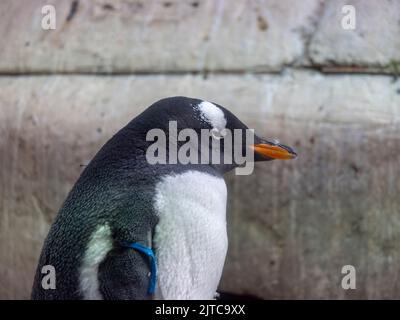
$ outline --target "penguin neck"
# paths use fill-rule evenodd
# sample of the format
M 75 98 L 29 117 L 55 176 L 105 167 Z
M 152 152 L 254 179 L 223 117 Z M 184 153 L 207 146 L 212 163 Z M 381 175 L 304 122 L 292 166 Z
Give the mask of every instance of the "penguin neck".
M 223 179 L 223 174 L 218 170 L 214 167 L 210 165 L 200 164 L 185 164 L 187 165 L 177 164 L 173 165 L 169 164 L 159 164 L 155 165 L 149 165 L 149 170 L 156 175 L 161 176 L 178 174 L 183 174 L 190 171 L 194 171 L 207 174 L 215 177 Z

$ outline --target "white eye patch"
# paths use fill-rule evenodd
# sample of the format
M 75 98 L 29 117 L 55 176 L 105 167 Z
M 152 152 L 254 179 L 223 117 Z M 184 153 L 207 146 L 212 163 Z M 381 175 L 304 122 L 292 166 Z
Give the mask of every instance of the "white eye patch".
M 221 132 L 226 126 L 227 122 L 224 114 L 222 110 L 212 103 L 211 103 L 207 101 L 202 101 L 197 107 L 200 112 L 201 119 L 205 121 L 211 125 L 212 127 L 217 129 Z

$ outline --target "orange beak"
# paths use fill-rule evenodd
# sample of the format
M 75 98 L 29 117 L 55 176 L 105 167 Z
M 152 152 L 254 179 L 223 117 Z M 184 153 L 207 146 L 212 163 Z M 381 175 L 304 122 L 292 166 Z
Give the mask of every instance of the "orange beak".
M 297 155 L 291 148 L 281 144 L 278 144 L 266 142 L 267 143 L 261 143 L 252 145 L 251 147 L 254 151 L 255 153 L 264 157 L 265 157 L 273 159 L 280 159 L 282 160 L 293 159 L 297 157 Z

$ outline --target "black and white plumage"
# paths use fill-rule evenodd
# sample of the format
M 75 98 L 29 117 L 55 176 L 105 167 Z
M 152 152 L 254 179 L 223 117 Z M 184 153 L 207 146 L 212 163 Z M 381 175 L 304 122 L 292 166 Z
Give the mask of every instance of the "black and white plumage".
M 226 212 L 227 193 L 222 174 L 236 167 L 235 163 L 230 165 L 196 164 L 149 164 L 146 160 L 146 150 L 152 142 L 146 141 L 147 132 L 156 127 L 168 132 L 168 121 L 177 121 L 178 129 L 191 128 L 198 132 L 202 129 L 248 129 L 245 125 L 227 110 L 216 104 L 196 99 L 181 97 L 173 97 L 156 102 L 122 129 L 105 144 L 82 173 L 60 210 L 45 241 L 35 277 L 32 294 L 32 299 L 212 299 L 219 283 L 227 251 Z M 255 160 L 270 160 L 274 158 L 293 158 L 296 154 L 288 147 L 255 137 Z M 150 267 L 148 257 L 142 253 L 128 248 L 123 243 L 140 243 L 154 249 L 158 264 L 158 279 L 156 295 L 152 296 L 147 293 Z M 56 271 L 56 290 L 46 290 L 41 287 L 41 268 L 45 265 L 53 265 Z

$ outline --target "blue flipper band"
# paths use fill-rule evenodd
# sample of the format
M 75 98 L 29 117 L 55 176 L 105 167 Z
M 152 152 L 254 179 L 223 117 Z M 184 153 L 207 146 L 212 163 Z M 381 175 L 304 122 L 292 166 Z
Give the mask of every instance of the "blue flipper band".
M 145 254 L 150 258 L 150 264 L 151 268 L 150 275 L 150 280 L 148 290 L 148 294 L 153 295 L 155 291 L 156 287 L 157 279 L 157 269 L 156 258 L 152 249 L 143 245 L 139 243 L 128 243 L 127 246 L 128 247 L 132 248 Z

